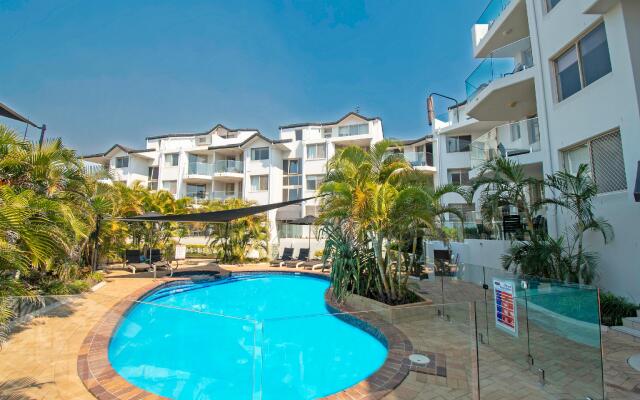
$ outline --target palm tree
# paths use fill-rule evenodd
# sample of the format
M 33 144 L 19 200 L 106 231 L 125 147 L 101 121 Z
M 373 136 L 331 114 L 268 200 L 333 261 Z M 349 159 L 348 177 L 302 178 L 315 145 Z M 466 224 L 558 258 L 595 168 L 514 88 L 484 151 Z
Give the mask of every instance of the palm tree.
M 388 257 L 391 243 L 386 239 L 395 222 L 391 218 L 391 211 L 394 201 L 398 194 L 398 183 L 401 175 L 413 169 L 401 154 L 388 154 L 389 148 L 397 145 L 394 141 L 384 140 L 365 150 L 356 146 L 350 146 L 340 151 L 329 161 L 327 177 L 320 189 L 320 194 L 325 194 L 320 219 L 322 223 L 344 224 L 345 227 L 351 230 L 350 234 L 359 241 L 370 243 L 374 252 L 378 275 L 380 298 L 396 302 L 399 298 L 393 271 L 390 270 Z
M 527 176 L 522 166 L 518 163 L 505 158 L 497 158 L 486 163 L 481 167 L 479 175 L 473 182 L 473 192 L 480 190 L 481 211 L 485 220 L 491 220 L 497 216 L 501 216 L 500 212 L 503 206 L 515 206 L 524 216 L 530 236 L 534 234 L 534 217 L 540 207 L 539 203 L 531 203 L 526 192 L 532 187 L 537 187 L 542 184 L 542 180 L 534 177 Z
M 581 164 L 575 175 L 565 171 L 558 171 L 552 175 L 547 176 L 546 185 L 551 188 L 556 197 L 543 200 L 547 204 L 553 204 L 566 210 L 576 220 L 568 233 L 575 240 L 571 247 L 577 247 L 575 272 L 584 280 L 590 280 L 594 267 L 594 258 L 590 256 L 585 256 L 583 245 L 584 234 L 588 231 L 593 231 L 601 234 L 606 245 L 614 239 L 613 227 L 603 218 L 594 216 L 593 201 L 598 193 L 597 185 L 590 176 L 589 167 L 585 164 Z
M 258 250 L 259 253 L 266 254 L 268 248 L 269 232 L 268 222 L 265 214 L 258 214 L 232 220 L 224 224 L 218 223 L 212 224 L 208 224 L 206 228 L 209 238 L 209 245 L 212 250 L 220 255 L 223 262 L 244 262 L 248 253 L 252 250 Z M 251 206 L 255 203 L 245 201 L 240 199 L 228 199 L 221 201 L 213 200 L 204 203 L 199 210 L 206 211 L 214 211 L 227 210 Z
M 464 188 L 453 184 L 442 185 L 435 189 L 425 180 L 425 175 L 417 172 L 408 180 L 408 184 L 404 184 L 398 194 L 392 212 L 392 218 L 397 222 L 393 225 L 400 228 L 399 239 L 403 234 L 407 227 L 411 235 L 413 256 L 410 263 L 411 270 L 415 267 L 417 243 L 420 230 L 426 235 L 439 238 L 446 242 L 446 236 L 442 228 L 441 217 L 447 214 L 452 214 L 464 221 L 464 216 L 458 208 L 443 205 L 442 197 L 448 194 L 456 194 L 466 200 L 470 194 Z

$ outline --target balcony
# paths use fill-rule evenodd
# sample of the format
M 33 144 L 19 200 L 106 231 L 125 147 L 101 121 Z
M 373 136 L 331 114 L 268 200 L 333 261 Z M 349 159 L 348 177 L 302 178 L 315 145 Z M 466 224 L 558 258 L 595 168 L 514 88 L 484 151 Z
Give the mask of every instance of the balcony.
M 417 152 L 404 152 L 404 158 L 414 167 L 434 167 L 433 158 L 433 153 Z
M 486 57 L 493 51 L 508 44 L 529 36 L 529 28 L 525 0 L 491 0 L 472 28 L 473 49 L 475 58 L 482 58 Z
M 214 171 L 212 163 L 193 162 L 188 164 L 188 175 L 195 175 L 212 176 Z
M 242 161 L 232 160 L 220 160 L 215 162 L 215 173 L 243 173 L 244 169 Z
M 211 199 L 213 200 L 217 200 L 221 201 L 231 199 L 239 199 L 241 196 L 238 194 L 233 192 L 217 191 L 213 191 L 211 195 Z
M 187 192 L 185 196 L 191 199 L 193 204 L 196 205 L 200 205 L 205 202 L 210 200 L 210 197 L 208 193 L 201 191 L 199 191 L 195 192 Z
M 499 126 L 486 133 L 475 140 L 471 144 L 471 168 L 474 169 L 481 167 L 484 163 L 499 157 L 510 157 L 531 155 L 540 151 L 540 135 L 538 121 L 537 117 Z M 535 156 L 527 156 L 531 160 L 518 160 L 528 162 L 536 162 Z
M 477 68 L 469 75 L 465 81 L 467 97 L 467 115 L 481 121 L 498 121 L 517 120 L 527 115 L 536 114 L 536 109 L 534 79 L 534 66 L 530 41 L 528 37 L 497 50 L 479 64 Z
M 205 183 L 210 182 L 213 175 L 213 164 L 209 163 L 197 162 L 190 162 L 188 165 L 187 171 L 184 180 L 190 183 Z
M 219 160 L 214 163 L 214 174 L 216 181 L 227 182 L 234 182 L 243 179 L 244 165 L 243 161 L 233 160 Z

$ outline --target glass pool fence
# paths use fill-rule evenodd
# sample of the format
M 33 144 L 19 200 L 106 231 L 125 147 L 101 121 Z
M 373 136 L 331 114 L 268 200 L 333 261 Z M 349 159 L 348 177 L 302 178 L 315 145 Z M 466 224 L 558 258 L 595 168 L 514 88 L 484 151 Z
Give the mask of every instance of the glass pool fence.
M 169 296 L 172 291 L 198 290 L 194 282 L 170 284 L 140 300 L 134 296 L 119 298 L 102 295 L 100 291 L 83 295 L 32 298 L 2 297 L 2 307 L 12 313 L 2 324 L 4 340 L 0 354 L 0 398 L 20 396 L 27 398 L 76 398 L 89 390 L 93 395 L 125 400 L 148 392 L 170 398 L 279 399 L 315 399 L 344 390 L 383 396 L 394 390 L 442 393 L 443 398 L 475 399 L 546 399 L 551 398 L 604 399 L 598 291 L 592 288 L 518 276 L 479 266 L 463 265 L 453 271 L 431 274 L 418 291 L 425 301 L 393 308 L 358 296 L 349 296 L 337 309 L 335 303 L 329 304 L 325 314 L 295 315 L 258 321 L 214 312 L 195 304 L 187 308 L 173 307 Z M 340 329 L 360 329 L 370 334 L 365 342 L 366 353 L 356 351 L 356 344 L 346 340 Z M 308 326 L 323 326 L 327 331 L 309 331 Z M 323 342 L 322 351 L 313 344 Z M 332 323 L 316 323 L 324 318 Z

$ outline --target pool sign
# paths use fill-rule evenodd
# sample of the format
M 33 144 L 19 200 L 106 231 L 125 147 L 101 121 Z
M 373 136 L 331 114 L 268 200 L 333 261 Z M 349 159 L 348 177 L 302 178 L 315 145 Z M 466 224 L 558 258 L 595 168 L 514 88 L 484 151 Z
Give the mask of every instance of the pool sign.
M 507 281 L 495 279 L 493 280 L 495 301 L 495 308 L 496 326 L 501 329 L 506 331 L 514 336 L 518 336 L 517 323 L 517 310 L 515 302 L 515 289 L 513 281 Z
M 177 260 L 184 260 L 186 257 L 186 245 L 176 245 L 175 248 L 175 254 L 174 259 Z

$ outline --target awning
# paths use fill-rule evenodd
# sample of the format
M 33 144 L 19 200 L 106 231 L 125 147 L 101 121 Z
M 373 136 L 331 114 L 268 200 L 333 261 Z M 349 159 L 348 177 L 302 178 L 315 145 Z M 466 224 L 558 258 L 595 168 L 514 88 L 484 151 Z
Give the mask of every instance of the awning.
M 40 128 L 40 127 L 21 115 L 2 103 L 0 103 L 0 116 L 1 116 L 16 120 L 26 123 L 36 128 Z
M 218 222 L 228 222 L 240 218 L 265 212 L 299 203 L 315 198 L 315 196 L 306 198 L 278 203 L 218 211 L 186 214 L 177 214 L 163 215 L 152 213 L 136 216 L 124 218 L 118 218 L 118 220 L 125 221 L 147 221 L 170 222 L 203 222 L 207 223 Z

